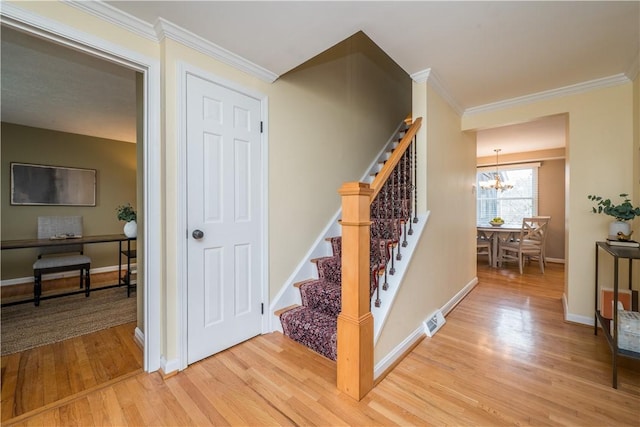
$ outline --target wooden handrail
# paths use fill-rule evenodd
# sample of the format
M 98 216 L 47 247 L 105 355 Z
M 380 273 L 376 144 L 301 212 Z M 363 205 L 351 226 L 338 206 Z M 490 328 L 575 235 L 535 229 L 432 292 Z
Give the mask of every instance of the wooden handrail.
M 401 140 L 399 144 L 385 163 L 380 172 L 376 176 L 370 186 L 373 191 L 370 201 L 372 202 L 378 194 L 407 149 L 412 142 L 414 137 L 421 126 L 422 117 L 418 117 L 413 123 L 407 131 L 405 135 Z

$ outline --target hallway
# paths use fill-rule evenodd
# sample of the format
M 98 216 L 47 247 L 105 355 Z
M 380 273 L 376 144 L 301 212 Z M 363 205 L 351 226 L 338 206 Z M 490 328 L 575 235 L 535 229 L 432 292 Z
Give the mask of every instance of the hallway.
M 610 352 L 603 336 L 594 336 L 592 327 L 567 323 L 562 320 L 563 265 L 549 264 L 543 276 L 535 264 L 527 266 L 521 277 L 515 269 L 490 269 L 481 263 L 478 267 L 479 285 L 448 315 L 446 323 L 434 337 L 423 339 L 406 358 L 361 401 L 356 402 L 335 390 L 335 364 L 277 333 L 260 336 L 192 365 L 184 371 L 164 380 L 157 374 L 141 373 L 87 392 L 20 418 L 18 425 L 315 425 L 506 425 L 636 425 L 640 414 L 640 367 L 638 361 L 622 360 L 619 372 L 619 390 L 611 388 Z

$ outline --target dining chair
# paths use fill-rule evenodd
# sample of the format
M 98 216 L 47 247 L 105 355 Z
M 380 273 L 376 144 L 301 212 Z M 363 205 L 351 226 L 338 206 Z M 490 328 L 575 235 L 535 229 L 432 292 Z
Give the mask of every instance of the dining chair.
M 85 288 L 85 297 L 90 295 L 90 270 L 91 258 L 83 254 L 83 244 L 64 245 L 46 246 L 39 249 L 38 259 L 33 263 L 34 277 L 34 304 L 39 307 L 42 291 L 42 275 L 44 274 L 68 271 L 80 271 L 80 288 Z M 43 216 L 38 218 L 38 229 L 37 233 L 38 239 L 64 238 L 82 235 L 83 222 L 81 216 Z
M 536 244 L 540 245 L 541 249 L 543 263 L 546 267 L 546 236 L 548 232 L 548 224 L 551 218 L 550 216 L 537 216 L 528 219 L 530 220 L 526 222 L 527 231 L 527 235 L 525 238 L 527 243 Z
M 488 263 L 491 267 L 492 263 L 492 239 L 489 238 L 482 234 L 477 234 L 477 255 L 488 255 Z
M 522 225 L 518 237 L 513 240 L 504 241 L 500 241 L 498 249 L 498 264 L 502 265 L 503 262 L 514 261 L 518 262 L 520 274 L 522 274 L 524 262 L 538 257 L 541 272 L 544 273 L 544 266 L 546 265 L 545 252 L 545 246 L 548 226 L 551 216 L 539 216 L 534 217 L 523 218 Z

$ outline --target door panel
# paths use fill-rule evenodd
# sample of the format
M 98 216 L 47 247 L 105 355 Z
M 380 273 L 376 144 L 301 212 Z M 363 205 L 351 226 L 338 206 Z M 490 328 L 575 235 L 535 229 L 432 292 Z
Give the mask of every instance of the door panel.
M 249 96 L 192 75 L 187 76 L 187 148 L 188 294 L 188 363 L 192 363 L 261 333 L 262 287 L 260 271 L 262 249 L 261 168 L 260 101 Z M 192 234 L 196 229 L 203 232 L 202 238 L 195 238 Z

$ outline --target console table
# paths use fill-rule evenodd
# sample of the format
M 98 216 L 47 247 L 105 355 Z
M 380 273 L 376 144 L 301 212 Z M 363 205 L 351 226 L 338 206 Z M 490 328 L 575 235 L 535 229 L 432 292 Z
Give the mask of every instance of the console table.
M 629 266 L 628 279 L 628 284 L 630 291 L 632 288 L 633 260 L 640 259 L 640 248 L 636 248 L 617 246 L 612 246 L 604 242 L 596 242 L 595 251 L 595 303 L 594 334 L 597 335 L 598 331 L 598 323 L 600 323 L 610 348 L 612 355 L 612 387 L 617 389 L 617 357 L 620 355 L 636 359 L 640 359 L 640 352 L 618 348 L 618 300 L 619 284 L 618 286 L 619 273 L 618 268 L 620 259 L 628 259 Z M 614 258 L 613 287 L 613 319 L 611 320 L 604 318 L 599 309 L 599 300 L 598 277 L 599 263 L 598 261 L 600 248 L 610 255 Z M 610 323 L 613 322 L 613 329 L 611 332 Z
M 131 260 L 137 258 L 137 250 L 131 248 L 131 241 L 136 239 L 134 238 L 132 239 L 127 239 L 127 243 L 126 248 L 123 248 L 123 243 L 122 239 L 119 243 L 119 266 L 118 270 L 119 274 L 119 283 L 126 285 L 127 289 L 127 297 L 130 297 L 131 291 L 136 285 L 136 280 L 132 278 L 132 275 L 137 273 L 131 271 Z M 125 274 L 123 275 L 121 274 L 122 270 L 122 255 L 126 258 L 127 265 Z
M 18 249 L 32 248 L 52 246 L 87 244 L 113 242 L 120 242 L 130 240 L 130 239 L 123 234 L 111 234 L 107 235 L 102 235 L 86 236 L 63 239 L 33 239 L 11 240 L 4 240 L 0 242 L 1 250 Z
M 110 234 L 108 235 L 94 235 L 61 239 L 34 239 L 4 240 L 0 242 L 1 250 L 9 250 L 33 248 L 53 246 L 106 243 L 111 243 L 115 242 L 119 243 L 119 248 L 118 253 L 119 259 L 126 251 L 130 256 L 126 258 L 128 267 L 126 276 L 121 276 L 122 265 L 120 260 L 118 274 L 119 280 L 118 284 L 99 288 L 100 289 L 106 289 L 123 285 L 127 285 L 128 296 L 133 284 L 130 277 L 130 259 L 135 257 L 135 249 L 131 249 L 131 242 L 137 238 L 129 238 L 122 234 Z M 76 294 L 85 291 L 75 291 L 42 297 L 41 299 L 46 299 Z M 2 304 L 2 306 L 18 304 L 19 303 L 33 302 L 33 299 Z M 123 242 L 127 242 L 127 248 L 123 250 L 122 246 Z

